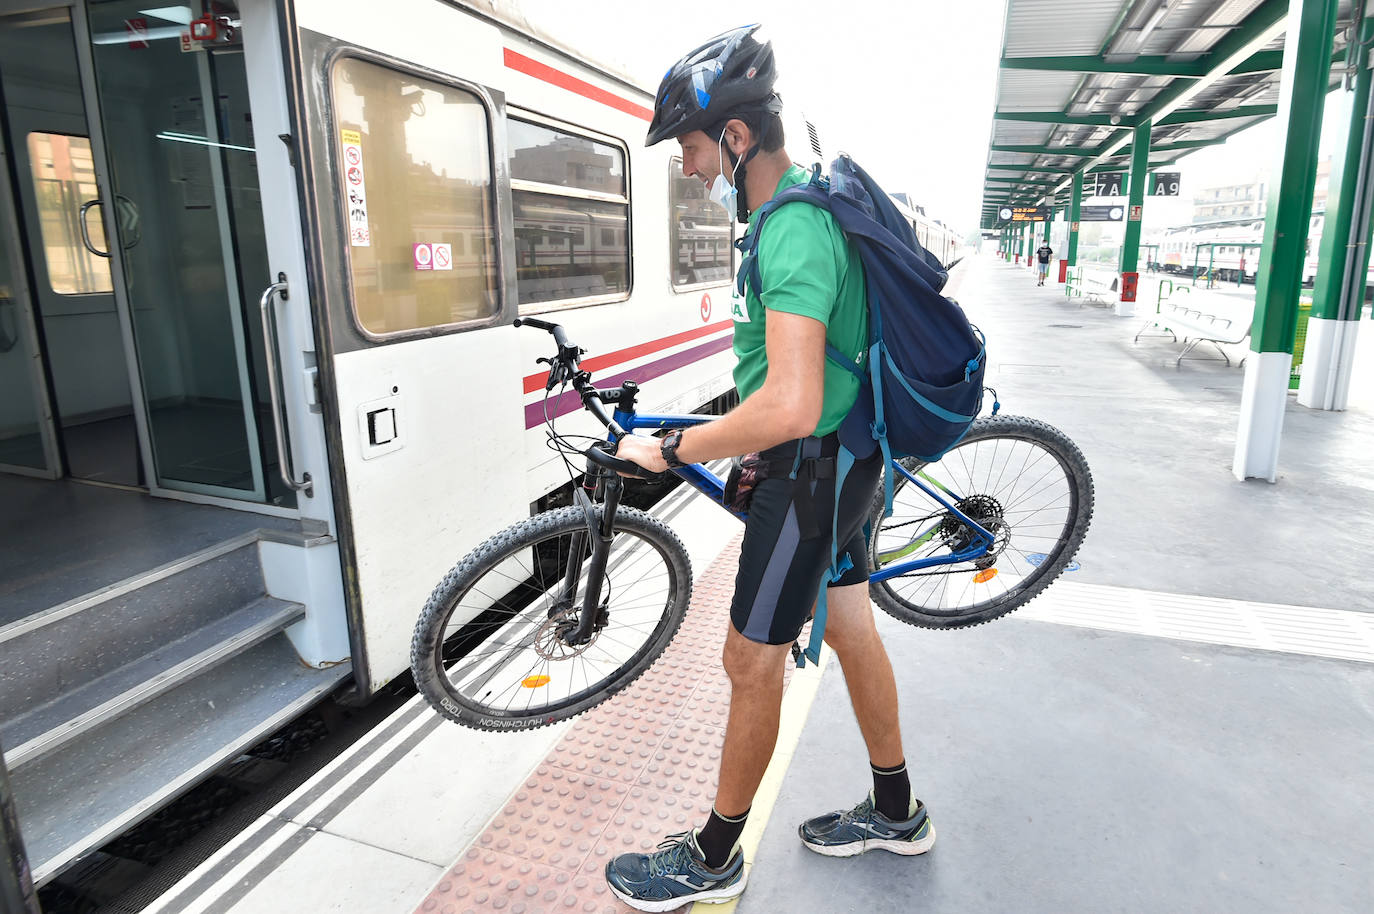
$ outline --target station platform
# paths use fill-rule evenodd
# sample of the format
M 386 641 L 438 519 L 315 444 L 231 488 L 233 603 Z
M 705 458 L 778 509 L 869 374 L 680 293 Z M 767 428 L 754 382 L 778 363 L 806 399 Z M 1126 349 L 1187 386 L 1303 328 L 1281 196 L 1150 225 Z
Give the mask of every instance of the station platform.
M 744 835 L 751 885 L 739 901 L 696 911 L 740 912 L 1367 911 L 1374 896 L 1374 700 L 1374 591 L 1365 559 L 1374 531 L 1374 413 L 1319 413 L 1288 404 L 1279 483 L 1236 482 L 1229 472 L 1243 372 L 1217 361 L 1176 364 L 1168 339 L 1131 342 L 1139 323 L 1035 285 L 1034 275 L 984 253 L 956 267 L 953 293 L 989 336 L 990 378 L 1005 411 L 1055 423 L 1079 444 L 1094 472 L 1098 507 L 1076 569 L 1010 618 L 959 632 L 930 632 L 878 617 L 898 674 L 904 742 L 915 789 L 930 808 L 940 839 L 930 854 L 914 859 L 874 853 L 846 860 L 817 857 L 795 838 L 802 818 L 857 803 L 871 783 L 838 663 L 792 673 L 779 746 Z M 729 686 L 718 665 L 740 527 L 716 508 L 681 488 L 656 508 L 685 539 L 696 571 L 694 601 L 683 629 L 662 659 L 627 692 L 574 721 L 524 734 L 481 734 L 446 723 L 416 699 L 161 897 L 149 912 L 512 912 L 622 912 L 599 875 L 606 859 L 702 822 L 713 796 Z

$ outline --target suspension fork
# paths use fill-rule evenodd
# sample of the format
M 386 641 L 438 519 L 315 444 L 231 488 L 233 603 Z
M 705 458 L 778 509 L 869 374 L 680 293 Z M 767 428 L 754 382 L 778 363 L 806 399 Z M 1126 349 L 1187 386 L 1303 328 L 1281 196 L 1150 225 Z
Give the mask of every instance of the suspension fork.
M 623 488 L 623 481 L 619 476 L 612 473 L 601 476 L 598 482 L 598 498 L 603 508 L 601 519 L 595 530 L 579 531 L 573 538 L 573 553 L 563 585 L 563 598 L 570 604 L 575 597 L 587 538 L 591 536 L 591 551 L 587 559 L 586 583 L 576 629 L 562 639 L 571 646 L 579 646 L 590 641 L 599 616 L 603 583 L 614 533 L 614 519 Z

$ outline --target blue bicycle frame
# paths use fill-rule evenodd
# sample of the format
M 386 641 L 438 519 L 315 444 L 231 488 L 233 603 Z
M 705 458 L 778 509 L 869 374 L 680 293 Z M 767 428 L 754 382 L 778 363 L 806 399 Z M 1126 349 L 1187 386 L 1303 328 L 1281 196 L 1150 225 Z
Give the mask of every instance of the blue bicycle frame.
M 870 574 L 870 581 L 880 581 L 936 566 L 954 564 L 975 560 L 986 555 L 994 542 L 994 535 L 969 517 L 922 479 L 894 459 L 893 470 L 917 486 L 930 498 L 967 525 L 973 536 L 973 541 L 963 549 L 948 555 L 919 558 L 891 563 Z M 613 418 L 616 424 L 628 433 L 641 429 L 659 430 L 669 428 L 682 428 L 709 423 L 719 417 L 698 414 L 686 415 L 641 414 L 616 408 Z M 688 464 L 670 471 L 741 520 L 748 518 L 746 513 L 733 511 L 724 505 L 724 480 L 700 464 Z M 923 543 L 929 540 L 942 521 L 938 519 L 912 539 L 911 543 Z M 958 494 L 940 486 L 956 502 L 962 499 Z M 615 438 L 608 437 L 608 442 L 614 444 Z

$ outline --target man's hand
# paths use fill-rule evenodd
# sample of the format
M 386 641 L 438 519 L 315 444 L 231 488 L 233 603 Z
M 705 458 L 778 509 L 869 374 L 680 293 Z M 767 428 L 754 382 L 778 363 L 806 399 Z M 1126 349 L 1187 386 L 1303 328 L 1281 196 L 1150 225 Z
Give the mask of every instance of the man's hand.
M 614 456 L 629 460 L 647 470 L 657 473 L 663 473 L 669 470 L 660 450 L 660 439 L 632 434 L 621 437 Z

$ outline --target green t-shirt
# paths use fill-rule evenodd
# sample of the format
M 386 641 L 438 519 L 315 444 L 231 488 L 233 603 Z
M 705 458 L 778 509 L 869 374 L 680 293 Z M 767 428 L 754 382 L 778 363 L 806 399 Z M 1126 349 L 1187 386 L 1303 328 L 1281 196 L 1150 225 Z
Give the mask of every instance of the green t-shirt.
M 744 301 L 735 291 L 731 309 L 734 322 L 733 347 L 737 362 L 733 375 L 741 400 L 761 388 L 767 373 L 765 321 L 768 309 L 812 317 L 827 326 L 826 341 L 857 362 L 867 344 L 868 318 L 863 268 L 858 254 L 828 211 L 804 202 L 795 202 L 781 207 L 770 215 L 756 253 L 760 269 L 760 291 L 748 286 Z M 853 374 L 826 357 L 822 416 L 813 434 L 822 436 L 837 429 L 855 401 L 860 383 Z M 794 164 L 782 177 L 774 193 L 809 180 L 808 170 Z

